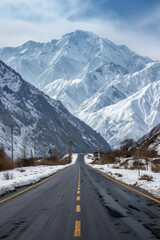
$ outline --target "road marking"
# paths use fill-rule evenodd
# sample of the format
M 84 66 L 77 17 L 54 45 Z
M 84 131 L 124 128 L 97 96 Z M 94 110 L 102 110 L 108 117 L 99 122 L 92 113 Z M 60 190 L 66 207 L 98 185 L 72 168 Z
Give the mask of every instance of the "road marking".
M 80 201 L 80 196 L 77 196 L 77 201 Z
M 76 221 L 75 224 L 75 228 L 74 237 L 80 237 L 81 235 L 81 221 Z
M 80 185 L 80 166 L 79 168 L 79 172 L 78 181 L 78 185 Z
M 11 196 L 0 201 L 0 204 L 9 200 L 25 192 L 29 191 L 29 190 L 34 188 L 44 183 L 54 177 L 59 174 L 63 171 L 66 169 L 64 169 L 60 171 L 49 177 L 44 180 L 29 187 Z
M 81 211 L 80 206 L 81 205 L 76 205 L 76 212 L 80 212 Z
M 90 166 L 89 167 L 93 170 L 94 170 L 103 175 L 107 178 L 114 182 L 115 182 L 131 190 L 144 196 L 158 203 L 160 203 L 160 200 L 157 199 L 147 195 L 148 194 L 145 194 L 137 190 L 130 187 L 125 184 L 118 181 L 112 178 L 100 171 Z
M 81 235 L 81 221 L 77 220 L 79 221 L 75 221 L 75 226 L 74 237 L 80 237 Z M 80 194 L 80 168 L 79 166 L 79 170 L 78 183 L 77 194 Z M 81 212 L 81 208 L 79 204 L 77 205 L 76 206 L 76 212 Z M 79 201 L 80 201 L 80 196 L 77 196 L 76 200 Z

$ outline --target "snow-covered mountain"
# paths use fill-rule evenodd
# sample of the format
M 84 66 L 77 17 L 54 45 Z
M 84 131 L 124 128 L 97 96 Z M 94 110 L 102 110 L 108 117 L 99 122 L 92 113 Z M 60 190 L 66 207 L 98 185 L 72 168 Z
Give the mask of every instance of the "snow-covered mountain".
M 14 128 L 14 149 L 16 156 L 21 157 L 25 146 L 30 155 L 31 148 L 33 150 L 36 138 L 37 151 L 37 155 L 44 155 L 44 146 L 47 152 L 51 147 L 53 150 L 56 144 L 61 152 L 66 152 L 68 147 L 68 140 L 73 140 L 73 145 L 72 149 L 77 152 L 87 150 L 90 148 L 94 149 L 103 147 L 102 148 L 109 150 L 110 148 L 104 139 L 97 133 L 83 122 L 72 115 L 66 109 L 59 101 L 52 99 L 39 90 L 23 80 L 20 75 L 1 61 L 0 62 L 0 143 L 4 145 L 6 151 L 10 156 L 11 148 L 11 144 L 10 137 L 11 139 L 10 125 L 13 124 Z
M 160 62 L 158 63 L 152 63 L 147 65 L 140 71 L 132 74 L 128 74 L 123 77 L 117 77 L 112 83 L 101 89 L 94 95 L 89 99 L 79 106 L 75 113 L 78 117 L 82 119 L 93 128 L 98 131 L 108 140 L 109 144 L 113 147 L 117 147 L 122 140 L 132 138 L 135 140 L 147 133 L 160 122 Z
M 140 56 L 123 45 L 119 46 L 106 39 L 101 38 L 91 33 L 79 30 L 65 35 L 59 40 L 54 40 L 49 43 L 38 43 L 30 41 L 16 48 L 4 48 L 0 49 L 0 57 L 10 66 L 20 72 L 25 79 L 33 84 L 54 99 L 60 100 L 68 110 L 81 119 L 97 131 L 101 133 L 106 140 L 110 143 L 112 147 L 117 147 L 121 141 L 127 138 L 133 138 L 136 140 L 148 132 L 159 123 L 160 108 L 159 99 L 160 62 L 153 62 L 150 58 Z
M 21 46 L 13 48 L 9 47 L 0 49 L 0 58 L 8 65 L 20 73 L 23 78 L 37 87 L 44 91 L 50 96 L 59 100 L 72 112 L 84 101 L 86 100 L 99 90 L 107 81 L 108 83 L 113 81 L 117 75 L 124 75 L 130 72 L 136 71 L 143 67 L 147 63 L 152 61 L 148 58 L 139 56 L 125 46 L 118 46 L 106 39 L 101 38 L 91 33 L 78 30 L 76 31 L 65 35 L 59 40 L 53 40 L 48 43 L 39 43 L 31 41 L 27 42 Z

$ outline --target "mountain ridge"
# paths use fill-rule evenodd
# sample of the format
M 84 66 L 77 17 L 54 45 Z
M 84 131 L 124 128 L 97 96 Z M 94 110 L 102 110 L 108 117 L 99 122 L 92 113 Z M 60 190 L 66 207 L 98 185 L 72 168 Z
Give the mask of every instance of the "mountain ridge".
M 10 131 L 9 127 L 12 123 L 14 127 L 14 145 L 16 156 L 18 156 L 23 153 L 23 147 L 26 146 L 28 150 L 27 153 L 30 154 L 30 150 L 34 148 L 34 140 L 36 137 L 37 147 L 37 155 L 44 155 L 44 147 L 53 149 L 56 144 L 61 152 L 66 152 L 68 147 L 68 141 L 73 140 L 73 151 L 80 152 L 90 148 L 103 148 L 110 151 L 110 147 L 101 136 L 83 122 L 71 115 L 65 107 L 59 101 L 51 99 L 51 98 L 27 82 L 23 80 L 19 73 L 17 73 L 11 68 L 1 61 L 0 62 L 0 130 L 0 141 L 4 146 L 8 155 L 10 155 L 11 150 L 10 137 Z
M 4 58 L 7 63 L 24 75 L 27 80 L 34 83 L 34 85 L 42 90 L 47 94 L 54 99 L 60 100 L 70 112 L 88 124 L 97 131 L 110 143 L 112 147 L 118 147 L 120 142 L 128 138 L 135 138 L 135 140 L 150 131 L 158 122 L 158 118 L 160 110 L 158 104 L 159 98 L 157 95 L 157 101 L 153 96 L 152 100 L 158 105 L 153 108 L 151 106 L 151 102 L 147 99 L 157 93 L 155 86 L 151 87 L 153 93 L 145 92 L 145 88 L 150 84 L 153 85 L 160 80 L 160 62 L 151 59 L 147 57 L 143 57 L 128 48 L 124 45 L 116 45 L 107 39 L 101 38 L 92 33 L 79 30 L 65 35 L 59 40 L 53 40 L 48 43 L 27 43 L 31 47 L 22 46 L 12 49 L 0 48 L 0 57 Z M 140 113 L 142 109 L 147 109 L 141 112 L 148 111 L 151 120 L 146 120 L 146 114 L 141 114 L 141 117 L 135 117 Z M 129 122 L 128 131 L 124 131 Z M 135 100 L 135 93 L 139 94 Z M 126 104 L 127 100 L 131 105 Z M 139 131 L 135 131 L 136 126 Z M 127 118 L 129 113 L 130 120 Z M 156 87 L 159 88 L 158 82 Z M 139 103 L 143 100 L 143 104 Z

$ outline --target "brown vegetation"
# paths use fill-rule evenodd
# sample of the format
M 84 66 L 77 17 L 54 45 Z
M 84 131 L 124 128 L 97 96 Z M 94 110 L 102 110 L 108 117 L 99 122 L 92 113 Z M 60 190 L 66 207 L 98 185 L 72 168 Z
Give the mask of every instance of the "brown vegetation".
M 14 168 L 14 164 L 6 155 L 3 147 L 0 147 L 0 171 L 2 171 L 12 169 Z
M 148 149 L 147 147 L 143 147 L 139 149 L 139 154 L 140 158 L 144 158 L 142 159 L 149 158 L 154 158 L 158 157 L 157 151 L 156 151 L 153 149 Z M 137 148 L 133 156 L 135 158 L 139 157 L 138 156 L 138 151 Z
M 126 161 L 121 162 L 119 166 L 122 167 L 123 165 L 126 170 L 128 167 L 128 160 L 124 160 Z
M 13 179 L 13 174 L 8 172 L 5 172 L 3 175 L 3 176 L 5 180 L 9 180 Z
M 28 159 L 24 158 L 22 159 L 18 159 L 15 163 L 16 167 L 24 167 L 31 166 L 35 166 L 35 162 L 34 158 L 30 158 Z
M 101 164 L 112 164 L 116 162 L 116 157 L 120 156 L 120 151 L 118 150 L 114 150 L 114 151 L 107 153 L 105 153 L 100 161 Z M 93 164 L 98 163 L 97 159 L 96 161 L 93 162 Z
M 71 161 L 67 158 L 58 159 L 57 155 L 53 156 L 44 158 L 46 159 L 40 160 L 36 160 L 33 158 L 26 159 L 28 158 L 18 159 L 15 163 L 16 167 L 22 168 L 23 167 L 31 166 L 44 165 L 51 165 L 49 166 L 62 165 L 69 164 Z M 64 156 L 59 155 L 62 157 Z M 23 169 L 22 170 L 23 172 Z
M 129 170 L 136 170 L 138 167 L 134 165 L 133 164 L 130 168 L 129 166 Z
M 140 180 L 153 181 L 153 176 L 152 176 L 146 174 L 142 175 L 139 179 Z
M 65 165 L 70 163 L 71 162 L 68 157 L 60 160 L 53 156 L 54 157 L 50 157 L 36 163 L 38 165 L 49 165 L 53 166 L 58 165 Z
M 158 165 L 160 165 L 160 158 L 158 158 L 154 160 L 153 163 L 153 164 Z
M 139 149 L 139 154 L 137 147 L 132 147 L 134 148 L 129 149 L 129 147 L 132 142 L 131 139 L 129 142 L 129 140 L 124 142 L 120 149 L 116 150 L 112 150 L 114 151 L 108 153 L 104 153 L 101 158 L 101 159 L 93 161 L 93 164 L 99 164 L 97 163 L 104 164 L 115 164 L 117 165 L 113 167 L 115 168 L 119 168 L 124 167 L 122 168 L 133 170 L 138 168 L 138 156 L 140 159 L 144 159 L 146 160 L 146 164 L 142 163 L 142 161 L 139 162 L 139 165 L 140 169 L 145 170 L 149 169 L 148 168 L 149 157 L 150 158 L 157 158 L 158 156 L 157 152 L 153 149 L 149 149 L 146 147 L 144 147 L 144 146 Z M 132 166 L 128 168 L 128 159 L 126 159 L 126 160 L 122 162 L 121 163 L 119 158 L 129 158 L 134 160 L 133 162 L 133 166 Z M 158 172 L 160 170 L 156 170 L 156 168 L 153 169 Z M 159 162 L 160 160 L 159 158 L 157 161 Z M 119 166 L 118 164 L 119 161 Z
M 117 173 L 113 174 L 119 176 L 117 177 L 122 177 L 123 175 L 119 173 Z
M 156 165 L 152 165 L 152 166 L 151 170 L 156 173 L 159 173 L 160 171 L 160 166 Z
M 113 166 L 112 168 L 115 169 L 119 169 L 121 167 L 117 166 Z
M 22 172 L 26 172 L 26 170 L 21 168 L 19 169 L 17 169 L 17 171 Z

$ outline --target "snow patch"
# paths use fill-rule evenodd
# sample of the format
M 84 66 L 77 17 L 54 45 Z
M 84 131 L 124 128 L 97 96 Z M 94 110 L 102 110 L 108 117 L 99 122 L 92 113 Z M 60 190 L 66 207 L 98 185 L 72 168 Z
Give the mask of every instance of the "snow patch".
M 84 159 L 85 159 L 86 164 L 87 164 L 96 169 L 116 179 L 129 185 L 133 185 L 143 189 L 147 191 L 153 195 L 158 198 L 160 198 L 160 173 L 155 173 L 150 170 L 149 171 L 141 170 L 141 176 L 145 174 L 146 174 L 153 177 L 153 181 L 139 180 L 138 172 L 137 170 L 119 169 L 115 169 L 113 168 L 113 164 L 107 164 L 103 165 L 97 164 L 92 164 L 93 160 L 86 155 Z
M 65 168 L 75 164 L 76 160 L 77 160 L 78 154 L 72 154 L 72 161 L 70 164 L 53 166 L 45 166 L 45 165 L 30 167 L 16 168 L 12 170 L 4 171 L 0 171 L 0 195 L 2 195 L 8 192 L 13 191 L 18 187 L 20 187 L 28 185 L 33 184 L 40 181 L 41 179 L 46 178 Z M 5 180 L 4 175 L 6 173 L 8 173 L 13 175 L 13 179 L 7 180 Z M 21 169 L 23 169 L 23 172 L 21 172 Z

